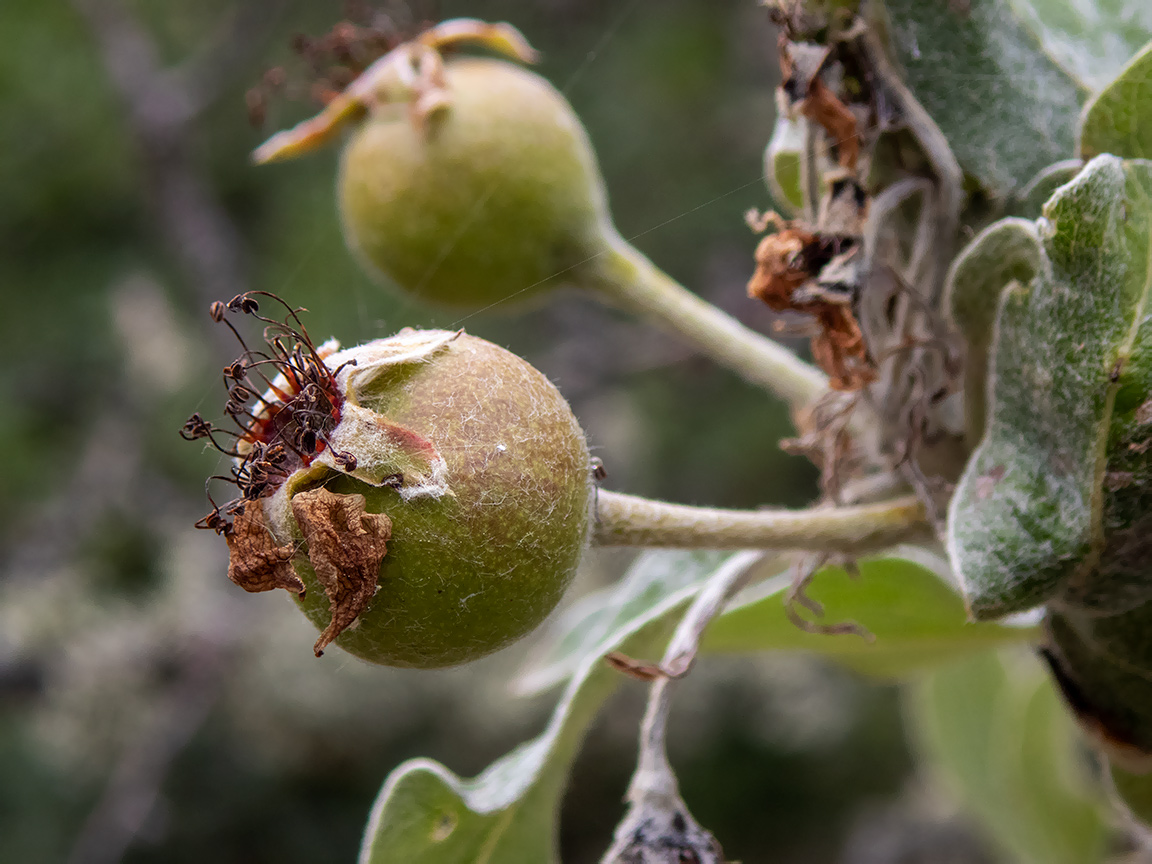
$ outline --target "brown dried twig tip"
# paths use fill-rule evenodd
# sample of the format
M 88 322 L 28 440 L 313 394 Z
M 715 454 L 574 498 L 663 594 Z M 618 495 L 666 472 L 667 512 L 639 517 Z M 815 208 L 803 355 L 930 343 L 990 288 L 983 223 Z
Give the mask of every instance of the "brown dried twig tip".
M 848 621 L 831 624 L 808 620 L 801 615 L 797 607 L 802 606 L 818 619 L 824 616 L 824 606 L 808 595 L 807 590 L 819 570 L 832 562 L 832 556 L 816 555 L 799 559 L 794 565 L 792 581 L 783 600 L 784 613 L 794 625 L 805 632 L 821 635 L 856 635 L 870 643 L 875 641 L 875 636 L 862 626 L 852 621 Z M 848 560 L 839 562 L 853 579 L 860 577 L 856 561 Z
M 260 80 L 245 93 L 245 100 L 251 126 L 261 128 L 267 119 L 269 104 L 273 96 L 286 96 L 291 99 L 307 99 L 323 106 L 379 58 L 395 48 L 419 31 L 407 26 L 399 26 L 388 14 L 365 7 L 354 15 L 359 21 L 340 21 L 318 38 L 299 33 L 291 39 L 291 49 L 307 66 L 304 83 L 291 81 L 287 70 L 281 66 L 271 67 L 262 74 Z
M 614 669 L 633 678 L 643 681 L 653 681 L 659 678 L 668 677 L 659 665 L 637 660 L 616 650 L 604 655 L 605 662 Z

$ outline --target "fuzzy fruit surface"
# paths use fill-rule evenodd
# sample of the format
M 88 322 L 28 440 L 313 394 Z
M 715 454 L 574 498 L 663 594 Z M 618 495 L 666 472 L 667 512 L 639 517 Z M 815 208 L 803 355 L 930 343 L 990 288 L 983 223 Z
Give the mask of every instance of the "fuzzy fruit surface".
M 391 366 L 349 393 L 362 406 L 430 441 L 445 461 L 446 494 L 404 498 L 398 489 L 371 485 L 347 474 L 329 473 L 322 482 L 331 492 L 364 494 L 368 511 L 387 514 L 393 531 L 381 565 L 378 590 L 357 623 L 339 635 L 335 644 L 364 660 L 384 665 L 429 668 L 465 663 L 500 649 L 532 630 L 551 612 L 569 584 L 586 545 L 593 488 L 585 436 L 565 400 L 547 378 L 517 356 L 482 339 L 462 334 L 427 359 Z M 293 562 L 308 591 L 300 606 L 316 627 L 325 628 L 330 616 L 328 601 L 305 555 Z M 331 357 L 333 365 L 356 356 L 356 348 Z M 295 524 L 273 528 L 302 540 Z M 362 465 L 372 454 L 358 453 Z
M 342 154 L 338 183 L 339 202 L 346 240 L 360 258 L 406 294 L 440 305 L 478 308 L 510 298 L 519 300 L 578 275 L 569 270 L 605 250 L 605 233 L 611 234 L 603 185 L 587 135 L 567 101 L 544 78 L 510 63 L 485 59 L 459 59 L 446 65 L 446 89 L 451 101 L 445 109 L 428 117 L 426 130 L 417 129 L 403 106 L 383 107 L 355 129 Z

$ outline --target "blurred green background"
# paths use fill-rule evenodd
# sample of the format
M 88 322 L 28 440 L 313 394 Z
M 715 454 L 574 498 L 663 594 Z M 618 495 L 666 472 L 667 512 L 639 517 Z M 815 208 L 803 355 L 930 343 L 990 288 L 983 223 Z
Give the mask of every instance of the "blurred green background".
M 358 270 L 344 247 L 333 207 L 334 152 L 255 170 L 246 156 L 266 135 L 313 112 L 307 98 L 271 97 L 262 129 L 251 125 L 244 98 L 269 67 L 285 66 L 294 96 L 307 96 L 309 71 L 289 47 L 295 34 L 320 35 L 355 10 L 333 0 L 3 0 L 0 11 L 0 269 L 0 352 L 0 862 L 349 862 L 371 802 L 385 774 L 406 757 L 431 755 L 463 774 L 473 773 L 538 729 L 550 705 L 507 699 L 506 683 L 531 645 L 522 645 L 463 670 L 427 673 L 369 668 L 335 652 L 314 660 L 310 627 L 283 596 L 245 595 L 227 581 L 224 543 L 191 525 L 206 509 L 202 478 L 222 468 L 216 455 L 180 440 L 176 432 L 189 413 L 222 414 L 219 369 L 236 351 L 207 318 L 207 303 L 246 289 L 273 291 L 308 310 L 311 335 L 352 344 L 412 325 L 464 326 L 527 357 L 559 385 L 583 422 L 613 489 L 696 503 L 736 506 L 801 505 L 815 496 L 815 471 L 776 447 L 790 429 L 784 408 L 671 338 L 577 296 L 557 296 L 538 306 L 463 317 L 394 299 Z M 744 209 L 770 206 L 761 177 L 761 156 L 774 116 L 775 34 L 754 0 L 586 0 L 431 2 L 379 6 L 400 28 L 458 15 L 511 21 L 544 53 L 540 70 L 570 98 L 596 145 L 619 230 L 670 274 L 757 329 L 768 332 L 773 317 L 744 297 L 755 240 L 741 220 Z M 916 856 L 945 842 L 957 862 L 986 861 L 978 843 L 919 787 L 902 734 L 896 694 L 804 658 L 762 658 L 702 663 L 673 715 L 673 756 L 688 804 L 736 861 L 866 864 L 942 860 Z M 637 685 L 608 705 L 577 765 L 562 817 L 565 862 L 596 861 L 621 814 L 643 693 Z M 576 592 L 616 578 L 629 556 L 591 554 Z

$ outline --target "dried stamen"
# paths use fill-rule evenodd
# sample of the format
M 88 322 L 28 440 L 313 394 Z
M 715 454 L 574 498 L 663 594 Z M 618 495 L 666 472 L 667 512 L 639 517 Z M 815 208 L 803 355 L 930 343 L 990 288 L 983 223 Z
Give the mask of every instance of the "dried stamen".
M 228 398 L 223 411 L 237 424 L 238 432 L 218 429 L 196 412 L 180 431 L 185 440 L 207 439 L 217 450 L 237 460 L 228 477 L 221 478 L 237 486 L 241 496 L 223 508 L 215 506 L 197 525 L 229 536 L 232 531 L 228 516 L 244 503 L 272 495 L 293 472 L 310 464 L 317 454 L 331 448 L 330 435 L 340 420 L 344 400 L 334 372 L 329 368 L 298 317 L 302 310 L 290 306 L 275 295 L 265 292 L 248 292 L 210 306 L 210 317 L 232 329 L 243 350 L 241 356 L 221 370 Z M 265 324 L 263 350 L 250 348 L 227 316 L 230 312 L 249 315 Z M 262 296 L 281 305 L 287 311 L 282 321 L 260 314 Z M 355 470 L 356 460 L 351 454 L 333 452 L 334 461 L 347 471 Z M 233 447 L 223 447 L 214 436 L 222 431 L 238 439 Z

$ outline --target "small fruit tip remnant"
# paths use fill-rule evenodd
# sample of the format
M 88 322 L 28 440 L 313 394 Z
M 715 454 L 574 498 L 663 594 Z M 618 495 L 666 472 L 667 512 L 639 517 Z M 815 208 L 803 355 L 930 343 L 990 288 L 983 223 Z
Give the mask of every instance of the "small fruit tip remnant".
M 317 150 L 336 139 L 344 128 L 381 105 L 408 103 L 411 122 L 420 131 L 426 130 L 429 117 L 449 107 L 451 99 L 444 82 L 444 56 L 462 46 L 475 45 L 527 64 L 537 63 L 540 55 L 516 28 L 506 23 L 487 23 L 477 19 L 457 18 L 433 26 L 414 39 L 400 44 L 372 63 L 341 92 L 334 95 L 322 112 L 288 130 L 277 132 L 252 152 L 251 161 L 258 166 L 288 160 Z

